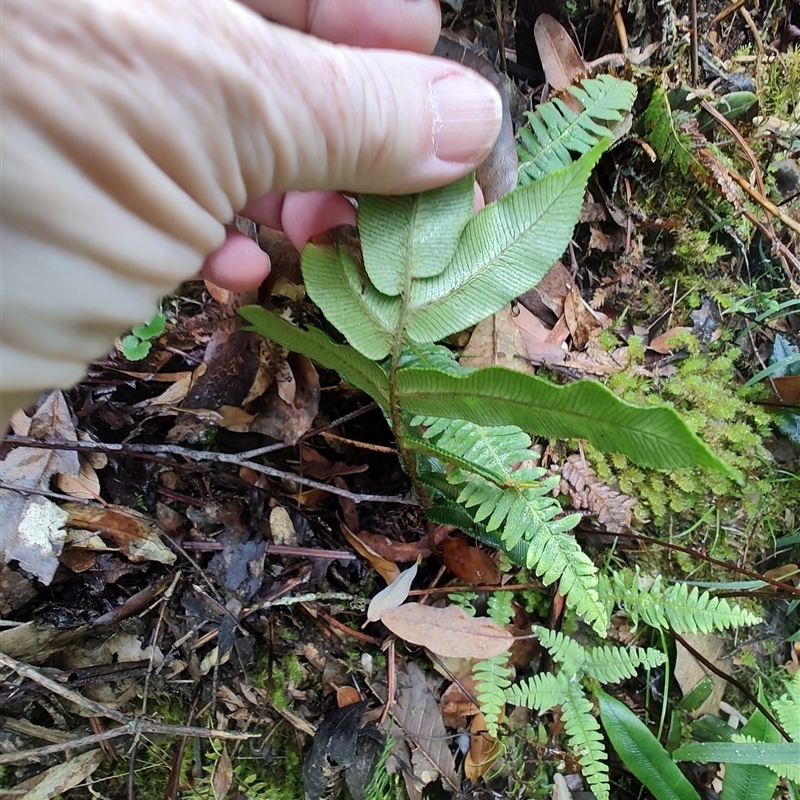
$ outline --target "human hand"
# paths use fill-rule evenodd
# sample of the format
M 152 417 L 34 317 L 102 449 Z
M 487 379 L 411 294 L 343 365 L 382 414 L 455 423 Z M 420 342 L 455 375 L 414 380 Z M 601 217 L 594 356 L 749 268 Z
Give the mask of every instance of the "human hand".
M 0 334 L 3 419 L 43 387 L 70 385 L 80 378 L 87 362 L 107 350 L 116 334 L 151 315 L 158 298 L 205 266 L 208 277 L 233 289 L 257 284 L 269 268 L 265 255 L 235 235 L 226 239 L 225 225 L 238 210 L 263 224 L 284 228 L 296 244 L 352 215 L 352 206 L 335 191 L 393 193 L 418 191 L 451 181 L 473 169 L 490 149 L 500 125 L 501 100 L 487 82 L 456 64 L 397 50 L 431 51 L 438 32 L 438 4 L 431 0 L 250 0 L 250 5 L 272 19 L 343 44 L 334 44 L 261 19 L 243 6 L 226 0 L 141 0 L 129 5 L 110 0 L 4 0 L 0 64 L 3 80 Z M 343 45 L 371 45 L 392 50 L 367 50 Z M 282 194 L 293 190 L 323 190 L 306 195 Z

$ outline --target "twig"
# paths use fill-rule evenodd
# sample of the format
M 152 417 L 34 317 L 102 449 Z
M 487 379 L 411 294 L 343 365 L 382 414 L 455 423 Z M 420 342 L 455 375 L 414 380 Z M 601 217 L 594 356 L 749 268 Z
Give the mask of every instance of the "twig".
M 0 664 L 14 671 L 22 677 L 32 680 L 53 693 L 77 705 L 92 716 L 108 718 L 120 723 L 121 727 L 105 732 L 84 737 L 74 740 L 16 753 L 0 754 L 0 764 L 14 763 L 87 745 L 124 735 L 136 735 L 143 733 L 166 735 L 179 735 L 238 740 L 253 738 L 259 734 L 240 733 L 184 726 L 166 725 L 137 718 L 131 718 L 116 709 L 94 701 L 41 674 L 38 670 L 5 654 L 0 651 Z
M 393 503 L 404 505 L 418 505 L 417 501 L 405 497 L 355 493 L 341 488 L 243 459 L 241 454 L 230 454 L 206 451 L 200 451 L 176 445 L 164 444 L 152 445 L 131 443 L 123 444 L 96 442 L 64 441 L 44 441 L 32 437 L 10 436 L 3 440 L 10 446 L 85 452 L 100 452 L 157 455 L 169 454 L 186 458 L 195 461 L 209 461 L 230 464 L 240 467 L 246 467 L 267 476 L 285 480 L 347 498 L 356 503 L 368 502 Z
M 720 669 L 690 645 L 686 641 L 681 635 L 670 629 L 671 634 L 688 652 L 708 669 L 716 675 L 737 688 L 770 722 L 784 738 L 788 743 L 793 741 L 784 729 L 767 707 L 761 703 L 758 699 L 746 686 L 733 676 Z

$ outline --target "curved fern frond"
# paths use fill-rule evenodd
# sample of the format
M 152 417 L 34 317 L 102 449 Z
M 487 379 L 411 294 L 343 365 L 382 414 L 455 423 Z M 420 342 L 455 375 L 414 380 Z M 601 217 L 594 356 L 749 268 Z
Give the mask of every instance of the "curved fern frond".
M 673 111 L 667 92 L 658 86 L 654 91 L 643 117 L 647 139 L 663 161 L 674 163 L 683 174 L 687 173 L 692 158 L 693 144 L 691 138 L 681 127 L 691 116 L 685 111 Z
M 608 75 L 601 75 L 596 78 L 585 79 L 579 86 L 569 87 L 567 91 L 584 107 L 579 114 L 560 98 L 556 98 L 547 103 L 537 106 L 535 111 L 525 113 L 529 124 L 519 129 L 519 135 L 522 143 L 518 148 L 520 158 L 519 177 L 521 186 L 527 184 L 572 163 L 572 153 L 583 154 L 600 141 L 611 136 L 610 125 L 621 121 L 631 109 L 636 95 L 636 87 L 631 83 L 614 78 Z
M 651 648 L 644 649 L 635 647 L 627 649 L 607 645 L 593 648 L 587 651 L 583 665 L 584 672 L 602 684 L 615 683 L 634 676 L 640 667 L 654 668 L 664 663 L 666 658 L 662 652 Z
M 487 601 L 487 614 L 494 622 L 502 627 L 510 623 L 514 616 L 514 610 L 513 606 L 514 594 L 509 591 L 498 591 L 491 594 Z
M 567 684 L 567 696 L 561 704 L 562 716 L 566 733 L 581 766 L 583 776 L 598 800 L 609 800 L 609 782 L 605 748 L 599 724 L 592 713 L 592 703 L 586 696 L 579 682 L 570 680 Z
M 559 631 L 550 630 L 541 626 L 532 626 L 532 631 L 537 637 L 540 643 L 548 652 L 554 661 L 562 665 L 562 670 L 569 675 L 575 675 L 583 670 L 584 663 L 588 654 L 587 650 L 572 638 Z
M 565 701 L 568 691 L 568 679 L 562 671 L 555 675 L 548 673 L 540 673 L 517 684 L 512 685 L 506 692 L 506 700 L 515 705 L 524 706 L 530 709 L 544 712 Z
M 506 690 L 510 687 L 512 670 L 508 663 L 510 653 L 506 652 L 487 660 L 479 662 L 473 666 L 476 695 L 486 722 L 488 734 L 492 737 L 497 739 L 498 725 L 500 720 L 504 714 L 506 701 Z

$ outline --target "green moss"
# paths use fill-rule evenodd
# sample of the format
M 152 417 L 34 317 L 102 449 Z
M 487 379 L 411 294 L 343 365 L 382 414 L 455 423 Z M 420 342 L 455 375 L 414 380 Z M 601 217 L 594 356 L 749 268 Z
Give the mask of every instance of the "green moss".
M 764 408 L 754 403 L 761 390 L 741 388 L 736 369 L 738 348 L 721 340 L 704 353 L 696 337 L 681 331 L 672 343 L 690 352 L 685 359 L 677 361 L 675 375 L 656 382 L 624 372 L 609 378 L 608 385 L 619 397 L 637 403 L 671 402 L 688 424 L 723 460 L 743 472 L 746 490 L 725 474 L 690 470 L 667 472 L 639 468 L 620 454 L 602 454 L 585 444 L 599 476 L 639 502 L 634 514 L 638 521 L 649 520 L 656 532 L 675 525 L 687 527 L 712 509 L 719 513 L 729 534 L 716 537 L 710 523 L 703 525 L 701 538 L 719 540 L 717 557 L 738 558 L 743 544 L 754 545 L 770 530 L 770 520 L 782 519 L 790 493 L 776 490 L 770 459 L 761 442 L 770 432 L 771 418 Z

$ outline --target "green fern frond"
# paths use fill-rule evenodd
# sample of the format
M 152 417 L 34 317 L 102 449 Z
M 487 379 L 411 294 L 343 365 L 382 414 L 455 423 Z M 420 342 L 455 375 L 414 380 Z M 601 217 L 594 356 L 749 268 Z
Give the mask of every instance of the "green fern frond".
M 518 131 L 522 143 L 518 147 L 520 159 L 519 175 L 521 186 L 572 163 L 572 153 L 583 154 L 600 141 L 611 136 L 610 126 L 621 121 L 632 107 L 636 94 L 636 87 L 631 83 L 614 78 L 608 75 L 601 75 L 596 78 L 585 79 L 579 86 L 569 87 L 567 91 L 584 107 L 580 113 L 573 110 L 560 98 L 556 98 L 547 103 L 537 106 L 535 112 L 526 112 L 528 123 Z
M 584 672 L 593 677 L 602 684 L 616 683 L 624 679 L 633 677 L 640 667 L 654 668 L 664 663 L 666 659 L 665 655 L 661 651 L 650 648 L 645 649 L 634 647 L 628 649 L 607 645 L 593 648 L 587 651 L 583 665 Z
M 508 663 L 510 653 L 506 652 L 487 660 L 479 662 L 473 667 L 473 673 L 476 683 L 475 688 L 481 711 L 484 715 L 489 735 L 497 739 L 499 721 L 505 712 L 506 697 L 505 692 L 510 687 L 512 670 Z
M 533 569 L 546 585 L 560 580 L 559 590 L 571 608 L 603 635 L 606 629 L 608 618 L 596 592 L 596 568 L 574 539 L 566 534 L 579 522 L 580 514 L 564 514 L 552 492 L 559 480 L 558 476 L 545 477 L 545 471 L 538 467 L 514 469 L 512 464 L 531 459 L 530 438 L 516 426 L 486 427 L 464 421 L 417 417 L 412 422 L 423 428 L 421 439 L 409 434 L 405 444 L 445 462 L 457 464 L 447 475 L 448 484 L 462 486 L 455 501 L 467 510 L 475 523 L 484 525 L 487 533 L 498 532 L 503 550 L 513 559 L 520 545 L 526 547 L 521 565 Z M 430 470 L 420 472 L 421 479 L 436 469 L 429 463 Z M 441 481 L 436 481 L 436 489 L 441 488 Z
M 592 712 L 592 703 L 586 696 L 579 682 L 573 680 L 567 684 L 567 696 L 561 705 L 562 715 L 566 733 L 581 768 L 582 774 L 597 800 L 609 800 L 609 791 L 608 766 L 606 762 L 606 754 L 600 726 Z
M 613 575 L 609 583 L 603 583 L 606 591 L 610 590 L 614 600 L 628 615 L 636 626 L 641 621 L 650 626 L 662 630 L 672 629 L 679 634 L 708 633 L 717 630 L 754 625 L 761 621 L 759 617 L 741 606 L 729 603 L 728 599 L 715 597 L 707 591 L 700 592 L 697 587 L 689 588 L 687 584 L 680 583 L 664 588 L 662 576 L 657 576 L 648 591 L 640 589 L 640 575 L 638 571 L 620 570 Z
M 514 616 L 513 602 L 514 596 L 512 592 L 508 591 L 498 591 L 492 593 L 487 600 L 487 614 L 497 625 L 504 626 L 510 623 Z
M 787 693 L 771 704 L 781 724 L 794 743 L 800 743 L 800 670 L 786 683 Z
M 563 703 L 567 695 L 569 681 L 565 672 L 560 672 L 556 675 L 549 673 L 540 673 L 528 679 L 513 685 L 506 691 L 506 700 L 512 704 L 543 712 Z
M 548 652 L 554 661 L 562 665 L 562 670 L 569 675 L 575 675 L 582 672 L 587 655 L 587 650 L 574 639 L 558 631 L 550 630 L 541 626 L 532 626 L 532 631 L 537 637 L 540 643 Z
M 647 140 L 663 161 L 674 163 L 683 174 L 687 173 L 692 157 L 693 146 L 690 136 L 680 129 L 681 120 L 689 120 L 690 114 L 680 111 L 672 111 L 667 93 L 660 86 L 654 92 L 643 117 Z

